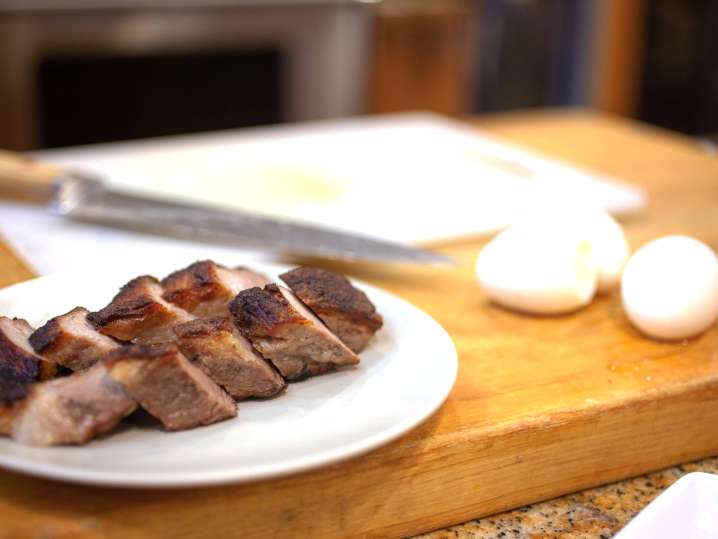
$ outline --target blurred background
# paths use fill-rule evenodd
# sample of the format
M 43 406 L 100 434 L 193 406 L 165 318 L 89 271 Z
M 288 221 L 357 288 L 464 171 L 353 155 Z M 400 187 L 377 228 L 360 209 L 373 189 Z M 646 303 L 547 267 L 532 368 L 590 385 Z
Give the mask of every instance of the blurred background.
M 0 0 L 0 147 L 21 150 L 56 147 L 231 128 L 410 110 L 430 110 L 457 117 L 489 112 L 542 107 L 583 106 L 630 117 L 692 135 L 709 137 L 718 132 L 718 2 L 711 0 L 35 0 Z

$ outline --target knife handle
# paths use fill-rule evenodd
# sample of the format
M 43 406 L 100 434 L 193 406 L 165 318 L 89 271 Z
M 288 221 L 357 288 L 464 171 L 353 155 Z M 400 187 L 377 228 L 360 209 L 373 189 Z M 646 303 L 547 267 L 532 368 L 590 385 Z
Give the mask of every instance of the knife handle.
M 0 198 L 8 198 L 18 200 L 37 202 L 47 202 L 52 199 L 53 191 L 53 181 L 62 174 L 62 169 L 56 166 L 37 161 L 18 153 L 0 150 Z

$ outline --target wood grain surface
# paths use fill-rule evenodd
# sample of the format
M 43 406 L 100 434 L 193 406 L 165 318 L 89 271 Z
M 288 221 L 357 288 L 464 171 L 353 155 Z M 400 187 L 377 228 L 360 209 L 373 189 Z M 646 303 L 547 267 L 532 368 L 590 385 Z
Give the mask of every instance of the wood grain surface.
M 121 490 L 68 485 L 0 471 L 0 537 L 313 537 L 382 537 L 410 535 L 713 454 L 718 454 L 718 327 L 691 341 L 667 344 L 644 339 L 628 324 L 616 294 L 600 298 L 576 315 L 554 318 L 522 317 L 490 305 L 473 281 L 473 262 L 481 241 L 442 246 L 441 250 L 459 258 L 460 266 L 450 269 L 333 266 L 398 294 L 430 313 L 447 329 L 459 350 L 460 366 L 458 381 L 446 405 L 420 427 L 390 445 L 344 463 L 290 477 L 256 484 L 188 490 Z M 688 139 L 662 131 L 581 111 L 512 114 L 482 118 L 477 123 L 508 139 L 640 184 L 649 194 L 650 206 L 644 214 L 624 223 L 633 248 L 667 233 L 692 234 L 718 249 L 718 162 Z M 31 276 L 8 251 L 0 249 L 0 284 L 9 284 Z

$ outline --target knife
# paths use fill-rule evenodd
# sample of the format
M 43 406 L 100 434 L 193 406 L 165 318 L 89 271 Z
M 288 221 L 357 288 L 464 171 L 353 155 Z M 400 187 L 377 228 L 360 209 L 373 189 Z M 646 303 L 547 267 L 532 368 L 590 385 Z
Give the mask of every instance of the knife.
M 203 242 L 242 247 L 258 248 L 296 255 L 309 255 L 323 258 L 393 262 L 448 264 L 455 263 L 450 257 L 422 249 L 328 228 L 261 216 L 250 212 L 223 209 L 166 200 L 113 190 L 100 180 L 86 174 L 71 171 L 18 154 L 0 150 L 0 196 L 10 197 L 39 202 L 49 202 L 52 211 L 72 220 Z

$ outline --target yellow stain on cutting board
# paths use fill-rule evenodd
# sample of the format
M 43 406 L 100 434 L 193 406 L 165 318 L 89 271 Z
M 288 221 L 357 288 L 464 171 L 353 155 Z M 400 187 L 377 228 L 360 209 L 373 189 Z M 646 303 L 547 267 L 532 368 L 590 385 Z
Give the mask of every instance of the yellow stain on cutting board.
M 265 165 L 243 171 L 241 182 L 236 182 L 237 192 L 242 207 L 267 214 L 281 216 L 305 214 L 318 206 L 328 206 L 338 201 L 350 189 L 350 180 L 332 175 L 320 169 L 304 166 L 280 165 Z
M 235 207 L 268 214 L 283 215 L 290 214 L 296 210 L 314 206 L 330 205 L 338 200 L 351 188 L 353 180 L 315 167 L 299 164 L 244 163 L 237 167 L 225 167 L 209 171 L 200 178 L 193 174 L 186 174 L 183 178 L 173 174 L 171 178 L 154 178 L 153 188 L 160 191 L 226 206 Z
M 251 176 L 252 180 L 251 185 L 243 184 L 243 190 L 248 189 L 256 196 L 262 198 L 266 197 L 287 202 L 299 202 L 330 203 L 336 200 L 347 191 L 347 183 L 328 176 L 322 171 L 299 167 L 268 167 L 256 170 Z

